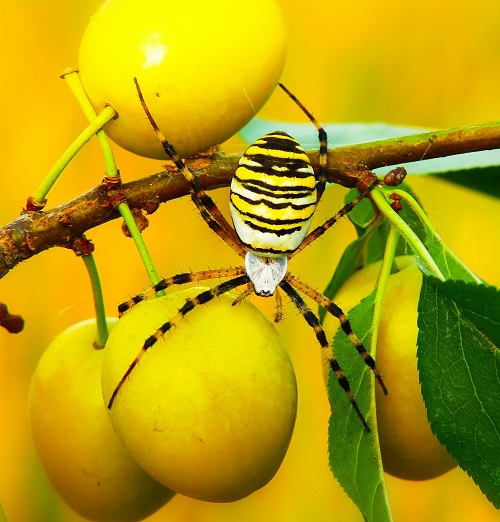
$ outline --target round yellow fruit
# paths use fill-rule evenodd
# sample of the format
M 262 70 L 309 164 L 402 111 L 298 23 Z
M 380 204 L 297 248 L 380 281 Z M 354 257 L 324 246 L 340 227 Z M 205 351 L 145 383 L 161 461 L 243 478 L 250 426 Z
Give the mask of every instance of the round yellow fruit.
M 385 471 L 394 476 L 411 480 L 426 480 L 440 475 L 456 466 L 456 462 L 447 452 L 432 432 L 428 423 L 424 404 L 421 394 L 417 368 L 417 307 L 422 280 L 422 276 L 413 257 L 400 257 L 395 260 L 400 271 L 390 275 L 384 300 L 377 347 L 376 362 L 389 392 L 386 397 L 376 385 L 377 419 L 382 457 Z M 342 287 L 333 299 L 346 313 L 374 290 L 380 269 L 381 263 L 375 263 L 356 272 Z M 332 318 L 326 318 L 325 326 L 332 329 L 337 327 Z
M 81 41 L 79 63 L 82 82 L 96 111 L 100 111 L 109 103 L 119 112 L 119 118 L 110 122 L 105 128 L 111 138 L 126 149 L 144 156 L 161 159 L 168 158 L 145 115 L 138 98 L 133 78 L 137 78 L 149 109 L 160 128 L 182 157 L 201 152 L 228 139 L 249 121 L 261 108 L 277 84 L 284 66 L 286 51 L 284 26 L 276 0 L 192 0 L 184 2 L 169 0 L 107 0 L 92 18 Z
M 95 349 L 96 327 L 95 320 L 88 320 L 77 324 L 58 335 L 43 354 L 32 380 L 29 405 L 30 422 L 33 440 L 42 465 L 52 485 L 65 502 L 82 516 L 95 521 L 129 522 L 142 520 L 165 504 L 175 493 L 158 483 L 139 467 L 129 455 L 112 429 L 103 400 L 100 380 L 104 350 Z M 111 328 L 117 319 L 108 319 L 108 324 Z
M 273 325 L 251 304 L 245 301 L 233 307 L 234 296 L 224 295 L 194 309 L 144 354 L 119 391 L 109 412 L 113 426 L 130 453 L 143 468 L 160 482 L 179 493 L 205 501 L 228 502 L 241 499 L 268 483 L 277 471 L 286 453 L 292 434 L 296 415 L 297 393 L 295 374 L 287 349 Z M 197 287 L 185 290 L 135 306 L 122 317 L 112 332 L 107 343 L 102 375 L 103 395 L 107 401 L 148 338 L 160 326 L 171 318 L 186 301 L 206 289 Z

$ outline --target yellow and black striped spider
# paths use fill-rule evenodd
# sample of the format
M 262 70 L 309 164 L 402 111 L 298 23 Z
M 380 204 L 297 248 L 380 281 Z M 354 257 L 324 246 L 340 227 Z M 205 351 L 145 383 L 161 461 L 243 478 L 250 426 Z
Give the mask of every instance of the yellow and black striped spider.
M 369 431 L 368 425 L 359 409 L 346 377 L 335 358 L 319 320 L 297 291 L 305 294 L 338 319 L 343 330 L 371 370 L 386 393 L 387 391 L 373 359 L 353 331 L 348 320 L 340 308 L 328 298 L 296 278 L 288 269 L 288 261 L 305 247 L 318 238 L 336 222 L 348 213 L 370 192 L 377 180 L 370 181 L 356 199 L 346 205 L 322 225 L 307 234 L 317 205 L 325 189 L 327 157 L 327 134 L 312 115 L 289 90 L 280 84 L 282 88 L 297 104 L 317 128 L 320 142 L 320 172 L 317 180 L 307 155 L 296 140 L 284 132 L 278 131 L 267 134 L 251 144 L 241 158 L 231 183 L 230 196 L 230 208 L 234 229 L 230 225 L 167 140 L 157 125 L 147 106 L 137 80 L 134 79 L 141 104 L 165 151 L 190 184 L 191 197 L 209 227 L 215 232 L 244 259 L 244 265 L 232 268 L 179 274 L 161 281 L 149 290 L 160 291 L 170 286 L 218 278 L 230 279 L 188 300 L 175 315 L 146 340 L 142 348 L 116 387 L 108 403 L 110 409 L 121 388 L 145 352 L 190 311 L 220 295 L 238 287 L 246 287 L 234 304 L 252 293 L 265 297 L 276 295 L 279 287 L 287 294 L 314 331 L 325 358 L 364 426 Z M 145 298 L 145 292 L 120 305 L 119 312 L 123 313 Z

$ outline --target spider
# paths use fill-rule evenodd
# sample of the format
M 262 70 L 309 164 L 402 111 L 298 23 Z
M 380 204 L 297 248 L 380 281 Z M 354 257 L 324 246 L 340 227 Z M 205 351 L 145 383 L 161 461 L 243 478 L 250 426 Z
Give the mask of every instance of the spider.
M 299 100 L 284 85 L 278 84 L 307 116 L 316 127 L 319 138 L 319 175 L 317 180 L 307 155 L 297 141 L 285 132 L 277 131 L 265 135 L 250 145 L 241 158 L 230 187 L 230 210 L 234 227 L 231 226 L 165 137 L 148 109 L 137 79 L 134 78 L 139 100 L 166 153 L 189 183 L 191 198 L 209 227 L 244 259 L 244 265 L 232 268 L 178 274 L 162 280 L 148 290 L 121 304 L 119 310 L 120 315 L 143 300 L 150 291 L 158 292 L 171 286 L 217 278 L 229 279 L 187 301 L 172 318 L 146 339 L 142 348 L 117 385 L 107 405 L 111 409 L 119 391 L 146 351 L 193 309 L 210 301 L 216 297 L 239 287 L 246 287 L 233 303 L 237 303 L 252 293 L 265 297 L 276 296 L 279 311 L 281 303 L 278 287 L 286 293 L 314 332 L 327 362 L 347 396 L 367 432 L 371 431 L 358 406 L 347 379 L 332 352 L 321 324 L 299 293 L 306 295 L 338 319 L 343 330 L 373 373 L 386 395 L 387 390 L 373 359 L 353 331 L 347 317 L 334 302 L 294 276 L 288 269 L 288 261 L 323 234 L 335 223 L 349 212 L 370 192 L 377 182 L 375 175 L 363 188 L 359 196 L 345 206 L 323 224 L 308 234 L 315 209 L 325 189 L 327 160 L 327 133 Z

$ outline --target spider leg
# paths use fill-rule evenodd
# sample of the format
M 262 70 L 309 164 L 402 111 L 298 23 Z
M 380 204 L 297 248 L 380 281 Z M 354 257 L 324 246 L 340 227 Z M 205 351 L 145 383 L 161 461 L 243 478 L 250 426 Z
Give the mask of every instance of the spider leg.
M 298 293 L 289 282 L 284 279 L 280 282 L 279 286 L 287 293 L 306 321 L 313 329 L 317 339 L 320 344 L 326 360 L 342 388 L 345 392 L 353 408 L 358 416 L 366 431 L 370 433 L 370 429 L 362 413 L 361 412 L 350 387 L 348 380 L 336 359 L 327 340 L 326 335 L 318 319 Z
M 340 209 L 335 215 L 330 218 L 323 224 L 319 226 L 307 235 L 299 246 L 289 257 L 289 259 L 293 257 L 300 252 L 307 246 L 320 237 L 337 222 L 355 208 L 371 191 L 378 183 L 378 179 L 374 176 L 366 185 L 363 191 L 353 200 Z
M 233 228 L 229 224 L 211 198 L 201 189 L 204 197 L 198 193 L 191 191 L 191 198 L 197 207 L 202 217 L 209 227 L 214 232 L 239 255 L 244 258 L 246 253 L 245 249 Z M 199 187 L 198 183 L 195 184 Z
M 169 278 L 163 279 L 147 290 L 118 305 L 118 312 L 120 316 L 135 305 L 144 300 L 151 294 L 164 290 L 173 285 L 180 285 L 192 282 L 198 282 L 204 280 L 214 279 L 228 277 L 233 277 L 245 274 L 245 268 L 242 266 L 226 269 L 216 269 L 204 271 L 183 273 L 175 275 Z
M 281 295 L 276 287 L 274 295 L 276 300 L 276 310 L 274 316 L 274 322 L 276 323 L 280 322 L 283 318 L 284 313 L 283 308 L 283 304 L 282 300 Z M 252 282 L 250 282 L 245 290 L 233 301 L 232 305 L 234 306 L 241 302 L 244 299 L 250 295 L 255 292 L 255 288 Z
M 252 282 L 249 282 L 246 289 L 233 301 L 232 306 L 236 306 L 238 304 L 243 300 L 250 295 L 255 292 L 254 286 Z
M 319 179 L 316 186 L 317 192 L 317 204 L 320 200 L 324 192 L 327 180 L 328 141 L 326 132 L 309 110 L 300 102 L 296 96 L 287 89 L 281 82 L 279 85 L 306 115 L 315 126 L 318 131 L 318 136 L 320 144 L 319 153 Z
M 134 81 L 142 107 L 151 125 L 158 137 L 165 151 L 185 178 L 191 184 L 191 197 L 204 219 L 212 230 L 218 235 L 242 257 L 247 253 L 236 233 L 222 214 L 210 196 L 208 196 L 192 173 L 178 154 L 172 144 L 170 144 L 156 123 L 148 108 L 136 77 Z
M 192 310 L 197 306 L 205 304 L 212 300 L 213 298 L 223 294 L 239 286 L 246 284 L 249 280 L 247 275 L 242 275 L 225 282 L 211 289 L 202 292 L 193 298 L 186 300 L 185 303 L 173 317 L 159 328 L 151 336 L 147 338 L 138 354 L 127 370 L 114 390 L 111 396 L 107 407 L 111 409 L 118 393 L 131 373 L 140 361 L 145 352 L 149 349 L 167 332 L 174 327 Z
M 279 323 L 283 318 L 284 314 L 283 303 L 281 295 L 277 287 L 275 291 L 276 307 L 276 309 L 274 317 L 274 321 L 275 323 Z
M 339 320 L 342 329 L 349 338 L 367 365 L 373 372 L 385 395 L 389 394 L 387 389 L 373 358 L 366 349 L 353 331 L 349 321 L 341 309 L 332 301 L 305 283 L 299 280 L 291 274 L 287 273 L 284 279 L 300 291 L 312 299 L 334 316 Z

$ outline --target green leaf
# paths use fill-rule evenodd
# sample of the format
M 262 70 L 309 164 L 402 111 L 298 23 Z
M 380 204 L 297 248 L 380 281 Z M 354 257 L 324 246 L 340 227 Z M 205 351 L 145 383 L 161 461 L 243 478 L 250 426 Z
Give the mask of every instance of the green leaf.
M 419 305 L 418 365 L 423 396 L 432 430 L 463 469 L 470 475 L 486 496 L 496 507 L 500 509 L 500 353 L 498 348 L 500 339 L 500 292 L 493 287 L 460 281 L 447 281 L 442 283 L 435 279 L 424 277 Z
M 446 279 L 462 280 L 468 282 L 478 283 L 481 280 L 465 265 L 461 261 L 438 236 L 433 234 L 427 227 L 424 243 L 435 262 Z
M 356 227 L 359 236 L 363 234 L 375 217 L 375 211 L 373 206 L 367 198 L 362 199 L 347 215 L 349 219 Z M 359 194 L 358 189 L 353 188 L 346 193 L 344 200 L 346 204 L 354 200 Z
M 500 291 L 496 288 L 487 284 L 469 286 L 457 283 L 456 284 L 445 287 L 447 296 L 451 299 L 460 303 L 460 308 L 465 317 L 487 336 L 496 347 L 500 346 Z
M 466 187 L 486 194 L 490 196 L 500 197 L 500 166 L 464 169 L 458 171 L 435 174 L 437 177 L 446 181 Z
M 368 522 L 390 522 L 392 518 L 385 483 L 377 435 L 373 375 L 343 331 L 339 328 L 333 340 L 333 351 L 349 382 L 359 407 L 365 418 L 371 427 L 370 433 L 365 431 L 345 392 L 338 382 L 334 374 L 330 372 L 328 386 L 328 394 L 333 411 L 330 419 L 328 439 L 329 461 L 332 472 L 347 494 L 352 499 Z M 369 347 L 371 325 L 373 317 L 374 292 L 351 310 L 349 317 L 352 327 L 365 347 Z

